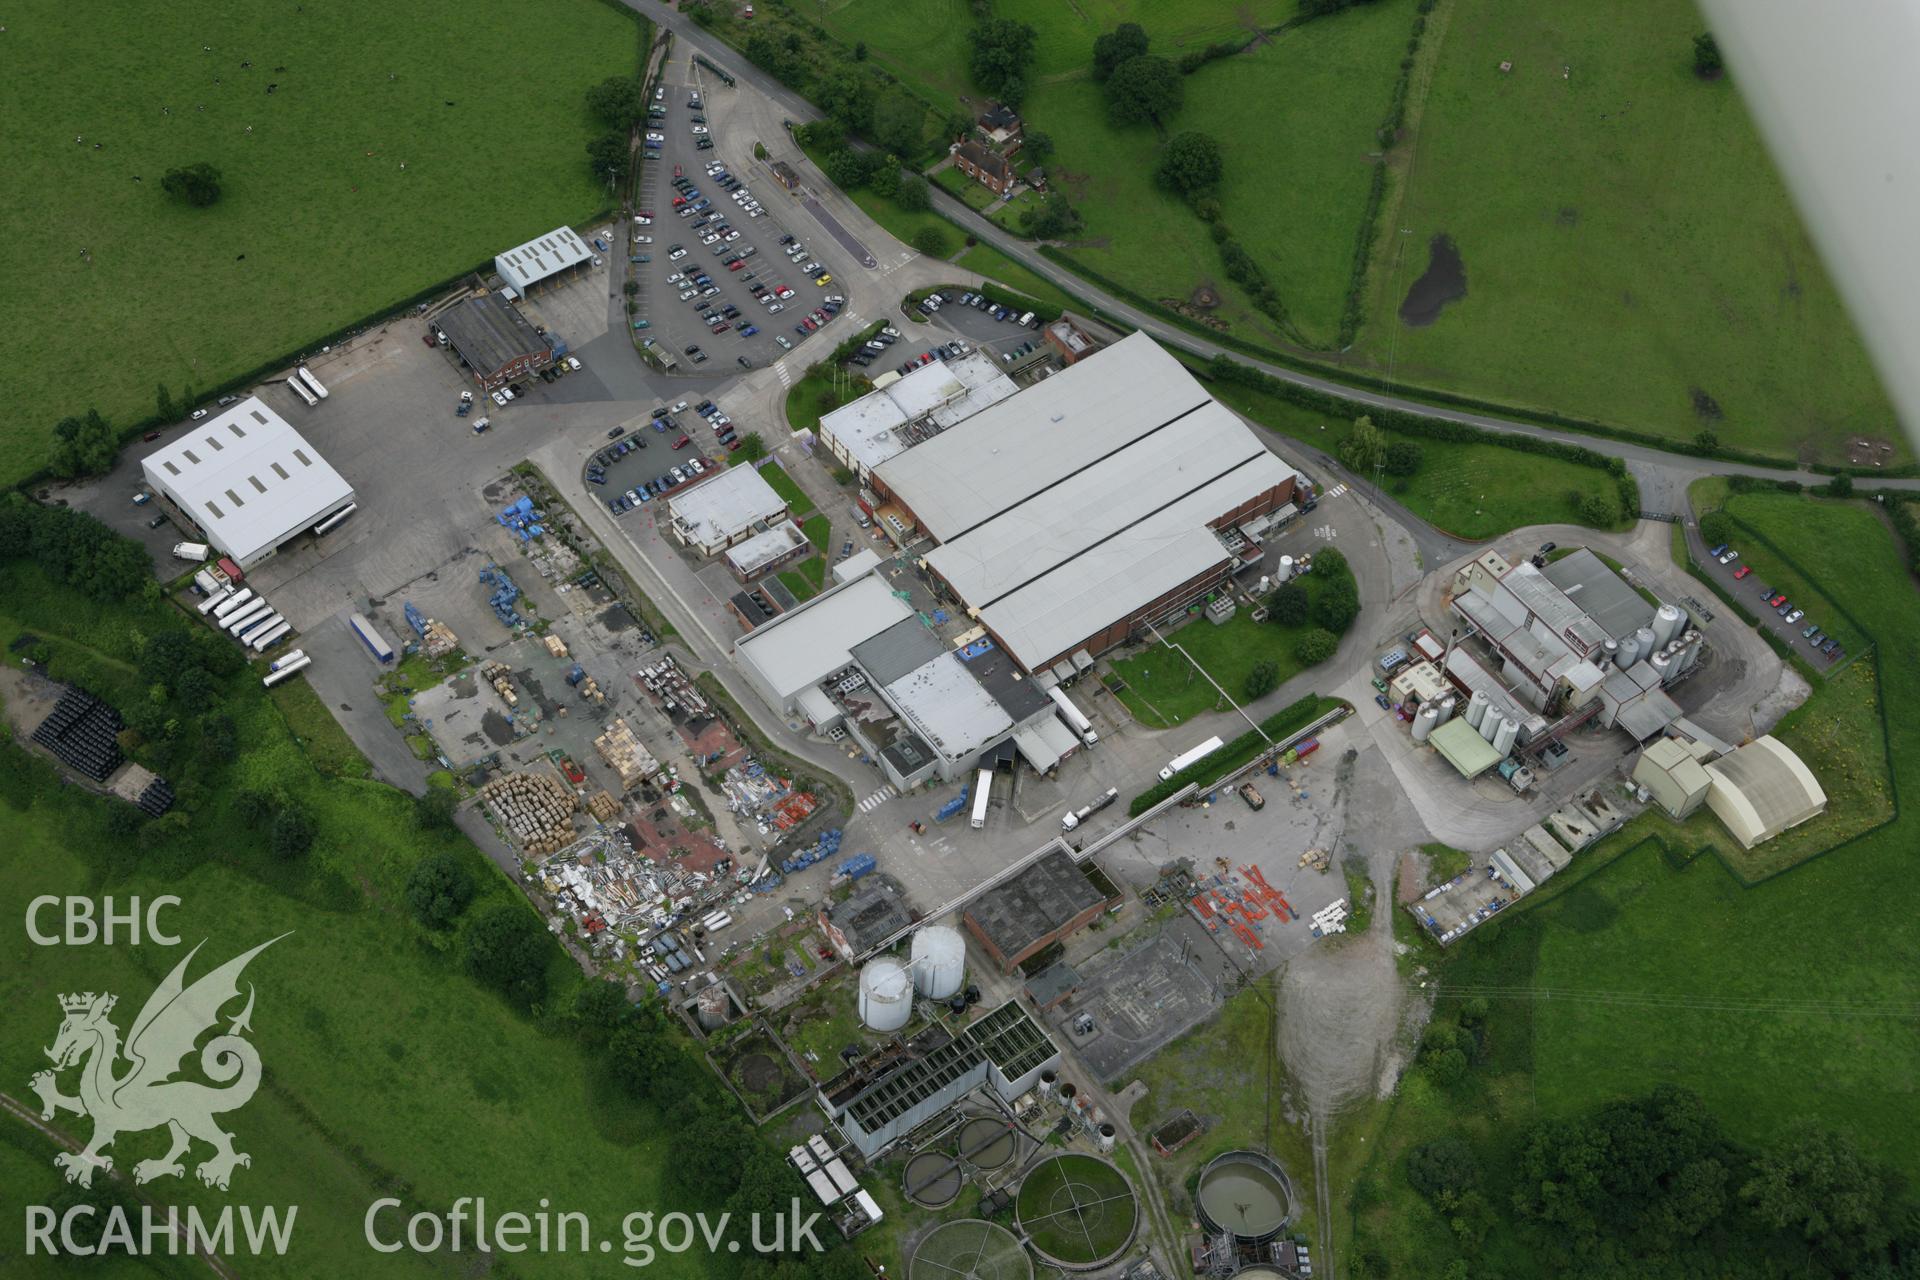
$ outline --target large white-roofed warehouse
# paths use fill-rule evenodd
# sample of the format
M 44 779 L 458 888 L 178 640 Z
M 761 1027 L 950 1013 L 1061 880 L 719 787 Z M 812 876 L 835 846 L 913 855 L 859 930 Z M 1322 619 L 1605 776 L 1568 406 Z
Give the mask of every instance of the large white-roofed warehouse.
M 298 534 L 332 524 L 356 505 L 353 488 L 294 428 L 257 398 L 249 398 L 208 420 L 141 461 L 146 482 L 176 515 L 196 529 L 204 540 L 245 569 L 261 562 Z
M 1822 813 L 1828 800 L 1818 780 L 1792 750 L 1771 736 L 1763 736 L 1704 766 L 1711 781 L 1706 803 L 1745 848 L 1750 848 Z
M 1235 526 L 1279 510 L 1294 498 L 1297 473 L 1148 336 L 1137 333 L 879 464 L 873 471 L 874 486 L 939 545 L 925 556 L 925 567 L 1029 673 L 1124 642 L 1141 624 L 1170 622 L 1244 563 L 1227 540 Z

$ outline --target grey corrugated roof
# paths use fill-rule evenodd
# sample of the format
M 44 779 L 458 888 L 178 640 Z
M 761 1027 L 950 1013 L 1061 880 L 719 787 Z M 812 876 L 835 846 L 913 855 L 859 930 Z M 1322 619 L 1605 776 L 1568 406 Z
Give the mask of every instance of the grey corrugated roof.
M 1056 847 L 1006 882 L 980 895 L 965 910 L 965 915 L 987 936 L 1003 956 L 1011 957 L 1104 899 L 1070 855 Z
M 491 375 L 516 360 L 551 350 L 548 340 L 539 334 L 518 310 L 496 294 L 490 293 L 466 299 L 435 317 L 435 324 L 446 332 L 452 347 L 475 369 Z
M 921 737 L 949 759 L 960 759 L 988 747 L 1011 731 L 1013 722 L 995 700 L 975 680 L 958 657 L 945 652 L 884 686 L 886 697 Z
M 527 286 L 586 261 L 591 256 L 588 248 L 570 227 L 561 227 L 497 255 L 495 261 L 496 272 L 509 284 L 524 292 Z
M 1588 548 L 1580 548 L 1545 567 L 1542 574 L 1590 617 L 1611 639 L 1620 640 L 1651 621 L 1656 609 Z

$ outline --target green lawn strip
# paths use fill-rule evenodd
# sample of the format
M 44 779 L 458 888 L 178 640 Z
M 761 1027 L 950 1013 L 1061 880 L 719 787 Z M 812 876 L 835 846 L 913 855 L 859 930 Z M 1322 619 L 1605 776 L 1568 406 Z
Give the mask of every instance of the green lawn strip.
M 831 367 L 818 367 L 809 371 L 788 390 L 785 402 L 785 412 L 791 431 L 817 431 L 821 417 L 868 393 L 873 388 L 867 380 L 842 371 L 837 373 Z
M 977 273 L 990 280 L 1006 286 L 1050 307 L 1084 313 L 1087 309 L 1053 283 L 989 245 L 982 243 L 965 249 L 956 260 L 957 265 Z
M 1690 72 L 1690 42 L 1705 26 L 1695 7 L 1644 0 L 1567 15 L 1519 0 L 1451 5 L 1402 201 L 1387 219 L 1401 244 L 1383 247 L 1353 362 L 1354 369 L 1517 406 L 1576 413 L 1686 442 L 1709 428 L 1727 445 L 1781 457 L 1844 463 L 1846 441 L 1860 435 L 1892 441 L 1900 464 L 1913 458 L 1863 349 L 1731 80 L 1704 83 Z M 1430 239 L 1449 234 L 1463 257 L 1468 292 L 1426 327 L 1408 327 L 1396 312 L 1427 265 Z
M 831 521 L 825 514 L 810 517 L 801 522 L 801 528 L 806 537 L 820 551 L 824 553 L 828 551 L 831 538 Z
M 1445 883 L 1469 868 L 1474 863 L 1474 855 L 1439 842 L 1422 843 L 1420 849 L 1428 855 L 1429 871 L 1427 881 L 1430 886 Z
M 759 466 L 759 472 L 776 494 L 786 501 L 795 518 L 803 518 L 815 510 L 815 504 L 777 462 L 767 462 Z
M 818 593 L 818 587 L 797 567 L 780 571 L 776 577 L 798 601 L 805 602 Z
M 934 174 L 931 180 L 960 199 L 975 211 L 982 211 L 999 199 L 993 191 L 955 167 L 947 167 Z
M 1348 891 L 1349 914 L 1345 922 L 1347 932 L 1357 935 L 1366 933 L 1370 925 L 1376 894 L 1375 887 L 1363 864 L 1343 867 L 1343 873 Z
M 273 687 L 269 696 L 279 711 L 290 733 L 319 774 L 333 777 L 366 778 L 372 773 L 370 766 L 306 680 L 291 679 Z
M 517 10 L 499 0 L 421 15 L 388 9 L 347 20 L 263 8 L 211 19 L 191 6 L 149 11 L 111 5 L 66 22 L 12 24 L 11 73 L 0 82 L 0 119 L 60 121 L 59 127 L 16 132 L 1 259 L 14 305 L 37 319 L 0 353 L 0 385 L 11 413 L 0 437 L 0 481 L 15 483 L 42 467 L 52 422 L 92 406 L 131 432 L 156 413 L 155 383 L 208 393 L 487 262 L 498 251 L 606 206 L 605 190 L 591 179 L 581 148 L 600 128 L 584 111 L 583 90 L 603 77 L 637 69 L 634 21 L 601 5 L 567 0 L 516 41 L 515 68 L 530 77 L 528 91 L 508 96 L 477 92 L 460 55 L 476 30 L 511 25 Z M 207 161 L 222 173 L 223 198 L 210 208 L 191 208 L 164 195 L 160 182 L 170 165 Z M 475 162 L 507 151 L 525 156 L 513 180 L 487 199 L 469 198 Z M 74 350 L 113 351 L 81 380 L 47 375 Z M 236 299 L 234 306 L 206 307 L 207 297 Z
M 1130 804 L 1130 813 L 1136 816 L 1191 784 L 1205 786 L 1269 751 L 1271 742 L 1283 741 L 1320 717 L 1347 706 L 1340 699 L 1308 694 L 1259 722 L 1259 730 L 1250 730 L 1226 743 L 1203 759 L 1135 796 Z

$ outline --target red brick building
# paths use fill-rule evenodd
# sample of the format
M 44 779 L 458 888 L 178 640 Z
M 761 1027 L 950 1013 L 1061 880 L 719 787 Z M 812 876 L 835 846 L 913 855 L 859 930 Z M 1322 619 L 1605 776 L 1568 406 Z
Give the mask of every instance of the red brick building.
M 1000 196 L 1004 196 L 1015 182 L 1011 163 L 1004 157 L 975 140 L 967 139 L 958 144 L 954 152 L 956 167 Z

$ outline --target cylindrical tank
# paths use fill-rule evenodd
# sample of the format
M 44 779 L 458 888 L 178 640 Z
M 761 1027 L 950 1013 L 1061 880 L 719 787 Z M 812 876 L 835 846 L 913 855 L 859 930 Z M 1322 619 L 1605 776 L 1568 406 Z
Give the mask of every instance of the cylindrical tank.
M 1664 646 L 1672 641 L 1684 628 L 1685 617 L 1675 605 L 1662 603 L 1656 611 L 1652 624 L 1652 629 L 1659 644 Z
M 1496 709 L 1490 704 L 1479 727 L 1480 733 L 1484 740 L 1490 743 L 1494 741 L 1503 717 L 1501 712 Z
M 1642 627 L 1635 632 L 1634 638 L 1636 649 L 1636 661 L 1642 661 L 1648 659 L 1656 650 L 1658 646 L 1658 639 L 1650 627 Z
M 1424 742 L 1439 722 L 1439 714 L 1436 707 L 1430 704 L 1422 707 L 1413 720 L 1411 735 L 1414 742 Z
M 1696 629 L 1685 632 L 1681 640 L 1681 649 L 1677 665 L 1678 670 L 1683 672 L 1690 669 L 1697 657 L 1701 643 L 1701 635 Z
M 696 999 L 696 1018 L 701 1028 L 708 1031 L 716 1030 L 726 1023 L 730 1009 L 730 997 L 723 987 L 716 985 L 703 990 Z
M 1632 666 L 1640 655 L 1637 635 L 1629 635 L 1619 640 L 1617 647 L 1617 665 L 1624 669 Z
M 1279 578 L 1282 583 L 1289 581 L 1295 572 L 1295 561 L 1293 557 L 1284 555 L 1279 560 Z
M 1048 1069 L 1042 1072 L 1038 1084 L 1038 1092 L 1042 1098 L 1052 1098 L 1058 1083 L 1058 1076 L 1056 1070 Z
M 1071 1108 L 1074 1104 L 1078 1094 L 1077 1086 L 1068 1081 L 1059 1085 L 1058 1095 L 1063 1106 Z
M 1600 656 L 1602 665 L 1619 665 L 1619 658 L 1621 646 L 1616 641 L 1609 639 L 1603 644 Z
M 1095 1132 L 1097 1149 L 1103 1153 L 1112 1151 L 1116 1143 L 1117 1133 L 1115 1126 L 1110 1123 L 1100 1123 Z
M 883 956 L 868 963 L 861 971 L 859 987 L 859 1015 L 864 1025 L 875 1031 L 890 1032 L 904 1027 L 910 1018 L 913 998 L 913 985 L 905 966 L 892 957 Z
M 1457 699 L 1450 695 L 1442 699 L 1439 706 L 1439 723 L 1443 724 L 1453 719 L 1457 706 Z
M 1264 596 L 1274 587 L 1274 581 L 1271 576 L 1263 574 L 1261 578 L 1254 594 L 1257 596 Z
M 1480 729 L 1490 702 L 1483 690 L 1476 689 L 1469 699 L 1466 711 L 1467 723 L 1476 730 Z
M 1650 660 L 1650 666 L 1663 684 L 1674 672 L 1673 660 L 1664 653 L 1656 653 Z
M 1518 722 L 1512 719 L 1503 717 L 1492 744 L 1497 752 L 1503 757 L 1510 752 L 1517 738 L 1520 727 Z
M 965 968 L 965 943 L 959 932 L 950 926 L 932 925 L 923 928 L 914 935 L 911 951 L 914 990 L 923 998 L 940 1000 L 949 998 L 963 989 Z

